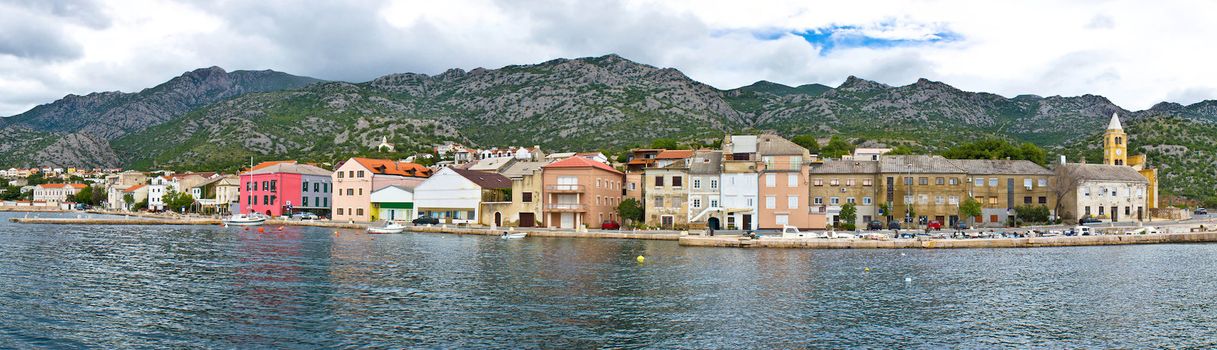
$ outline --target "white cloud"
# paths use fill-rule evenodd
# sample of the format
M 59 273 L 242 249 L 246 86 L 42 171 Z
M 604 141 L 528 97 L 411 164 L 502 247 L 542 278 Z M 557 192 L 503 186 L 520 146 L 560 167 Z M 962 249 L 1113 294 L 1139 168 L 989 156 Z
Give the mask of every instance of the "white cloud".
M 899 86 L 923 77 L 971 90 L 1003 94 L 1076 95 L 1091 93 L 1106 96 L 1127 109 L 1144 109 L 1161 100 L 1188 103 L 1217 98 L 1217 47 L 1208 44 L 1217 32 L 1207 15 L 1217 11 L 1217 4 L 1190 2 L 1089 1 L 1068 3 L 1052 2 L 899 1 L 806 3 L 801 1 L 629 0 L 618 2 L 464 0 L 452 1 L 356 1 L 346 4 L 281 0 L 202 2 L 151 0 L 108 2 L 55 2 L 11 0 L 0 4 L 0 115 L 11 115 L 70 93 L 83 94 L 96 91 L 138 91 L 195 68 L 216 65 L 229 69 L 270 69 L 334 80 L 365 81 L 380 75 L 403 72 L 438 73 L 448 68 L 472 68 L 534 63 L 561 57 L 595 56 L 610 53 L 655 66 L 676 67 L 693 78 L 724 89 L 767 80 L 793 85 L 809 83 L 840 84 L 849 74 Z M 840 47 L 824 52 L 792 33 L 834 26 L 856 26 L 870 38 L 925 39 L 945 30 L 958 35 L 958 40 L 922 45 L 900 45 L 888 48 Z M 769 33 L 772 40 L 759 40 L 756 33 Z

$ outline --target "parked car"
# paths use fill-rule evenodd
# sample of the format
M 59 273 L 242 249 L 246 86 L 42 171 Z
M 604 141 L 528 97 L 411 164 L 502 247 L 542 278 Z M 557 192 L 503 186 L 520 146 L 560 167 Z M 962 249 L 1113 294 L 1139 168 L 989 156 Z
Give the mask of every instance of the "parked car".
M 898 230 L 901 229 L 901 226 L 899 222 L 897 222 L 893 221 L 888 224 L 888 229 L 894 230 Z
M 884 225 L 883 222 L 876 220 L 873 221 L 870 221 L 867 226 L 868 231 L 869 230 L 880 230 L 884 229 Z
M 1101 223 L 1102 221 L 1096 218 L 1092 217 L 1085 217 L 1079 220 L 1079 225 L 1084 225 L 1090 223 Z
M 318 220 L 318 216 L 316 214 L 312 213 L 305 212 L 303 213 L 296 213 L 292 214 L 291 218 L 293 219 L 302 220 Z
M 619 230 L 621 227 L 621 225 L 615 221 L 607 220 L 602 223 L 601 228 L 601 229 L 606 230 Z
M 1206 215 L 1208 214 L 1206 208 L 1201 207 L 1196 209 L 1194 214 L 1197 215 Z
M 415 225 L 425 225 L 429 224 L 431 225 L 435 225 L 439 224 L 439 219 L 432 217 L 423 215 L 411 221 Z
M 955 230 L 967 230 L 970 228 L 966 223 L 960 222 L 958 223 L 956 223 L 954 227 Z
M 927 226 L 927 230 L 941 230 L 943 226 L 941 222 L 934 220 L 928 222 Z

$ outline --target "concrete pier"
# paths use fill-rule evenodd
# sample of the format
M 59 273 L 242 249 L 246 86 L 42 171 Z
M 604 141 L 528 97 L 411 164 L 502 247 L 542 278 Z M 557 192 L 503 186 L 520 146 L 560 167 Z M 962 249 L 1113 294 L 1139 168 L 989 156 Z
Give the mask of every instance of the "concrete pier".
M 29 224 L 61 224 L 84 225 L 220 225 L 223 221 L 213 218 L 159 218 L 138 217 L 134 218 L 9 218 L 10 222 Z M 299 221 L 267 220 L 263 226 L 306 226 L 336 228 L 342 228 L 363 229 L 367 228 L 367 224 L 313 221 Z
M 571 230 L 526 229 L 516 228 L 513 233 L 525 232 L 531 237 L 590 238 L 625 239 L 658 240 L 675 241 L 682 237 L 676 233 L 643 233 L 627 231 L 599 231 L 579 232 Z M 508 228 L 498 228 L 493 230 L 486 228 L 470 228 L 433 226 L 429 227 L 423 226 L 412 226 L 407 231 L 418 232 L 499 236 Z
M 1182 233 L 1147 235 L 1114 235 L 1058 237 L 975 239 L 905 239 L 883 240 L 848 239 L 782 238 L 769 238 L 753 239 L 737 236 L 718 236 L 714 237 L 696 236 L 681 236 L 678 241 L 681 246 L 712 247 L 732 247 L 749 248 L 754 247 L 775 248 L 836 249 L 941 249 L 964 248 L 1017 248 L 1085 246 L 1176 243 L 1196 243 L 1217 242 L 1217 232 L 1200 232 L 1198 233 Z

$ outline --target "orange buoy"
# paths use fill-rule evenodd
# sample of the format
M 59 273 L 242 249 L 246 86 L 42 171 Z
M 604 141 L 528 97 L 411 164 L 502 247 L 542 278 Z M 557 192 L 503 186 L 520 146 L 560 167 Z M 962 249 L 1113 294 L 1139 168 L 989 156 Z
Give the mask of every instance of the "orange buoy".
M 264 229 L 265 228 L 259 227 L 258 230 L 259 233 L 261 233 L 265 232 Z
M 284 228 L 284 226 L 280 226 L 279 225 L 278 230 L 283 230 Z
M 249 231 L 249 227 L 245 227 L 244 229 L 245 231 Z

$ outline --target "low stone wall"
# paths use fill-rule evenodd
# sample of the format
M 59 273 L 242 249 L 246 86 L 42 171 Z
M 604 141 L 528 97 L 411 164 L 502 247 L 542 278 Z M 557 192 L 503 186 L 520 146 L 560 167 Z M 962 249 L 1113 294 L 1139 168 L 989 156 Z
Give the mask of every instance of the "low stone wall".
M 604 232 L 598 231 L 582 232 L 563 230 L 517 229 L 511 232 L 516 233 L 525 232 L 531 237 L 589 238 L 627 239 L 660 240 L 675 241 L 682 237 L 678 234 L 664 233 L 640 233 L 624 231 L 620 232 Z M 508 230 L 503 228 L 493 230 L 485 228 L 472 228 L 433 226 L 413 226 L 407 230 L 415 232 L 460 234 L 481 235 L 490 235 L 497 236 Z
M 139 218 L 9 218 L 10 222 L 29 224 L 63 224 L 86 225 L 220 225 L 223 221 L 213 218 L 152 218 L 143 217 Z M 295 221 L 267 220 L 263 226 L 301 226 L 363 229 L 367 228 L 367 224 L 314 221 Z
M 65 212 L 67 211 L 55 206 L 0 206 L 0 212 Z
M 716 247 L 754 247 L 777 248 L 838 249 L 917 249 L 966 248 L 1019 248 L 1142 244 L 1217 242 L 1217 232 L 1202 232 L 1149 235 L 1110 235 L 1088 236 L 1019 238 L 971 239 L 938 239 L 916 240 L 908 239 L 888 240 L 838 239 L 792 239 L 774 238 L 752 239 L 737 236 L 721 237 L 684 236 L 679 238 L 679 244 L 683 246 Z

